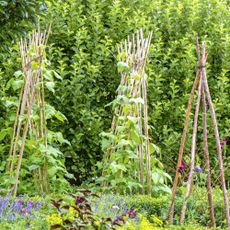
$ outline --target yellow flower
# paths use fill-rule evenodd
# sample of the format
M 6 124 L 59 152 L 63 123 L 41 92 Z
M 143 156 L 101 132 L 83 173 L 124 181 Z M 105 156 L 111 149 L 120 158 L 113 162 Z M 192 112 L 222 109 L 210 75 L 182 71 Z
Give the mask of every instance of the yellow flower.
M 61 217 L 60 214 L 51 214 L 53 215 L 49 215 L 47 218 L 47 221 L 50 225 L 59 224 L 61 225 L 63 222 Z
M 69 208 L 69 213 L 74 216 L 76 214 L 76 210 L 72 207 Z
M 73 221 L 77 216 L 78 218 L 78 214 L 76 210 L 72 207 L 70 207 L 68 211 L 64 217 L 65 221 L 67 218 L 69 221 Z
M 163 225 L 163 221 L 158 218 L 157 216 L 153 215 L 151 215 L 151 218 L 153 222 L 156 226 L 162 226 Z
M 148 219 L 144 216 L 141 215 L 140 222 L 141 220 L 140 226 L 137 228 L 140 230 L 157 230 L 158 228 L 153 225 L 155 224 L 150 223 Z
M 148 219 L 144 216 L 140 214 L 138 215 L 139 219 L 138 223 L 134 223 L 133 221 L 127 222 L 127 224 L 123 226 L 119 227 L 117 227 L 117 230 L 159 230 L 159 227 L 156 227 L 156 223 L 158 226 L 162 226 L 163 224 L 163 223 L 157 216 L 153 215 L 151 217 L 154 223 L 150 223 Z
M 97 226 L 100 226 L 100 221 L 98 220 L 96 220 L 95 223 Z

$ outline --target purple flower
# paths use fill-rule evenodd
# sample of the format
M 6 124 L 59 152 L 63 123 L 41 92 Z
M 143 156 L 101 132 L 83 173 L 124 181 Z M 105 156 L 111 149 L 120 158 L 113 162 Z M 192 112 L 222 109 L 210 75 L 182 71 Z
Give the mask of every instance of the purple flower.
M 220 144 L 221 148 L 223 149 L 226 144 L 227 144 L 228 140 L 227 139 L 223 139 Z
M 14 210 L 17 214 L 19 211 L 20 211 L 24 203 L 24 201 L 23 200 L 19 200 L 15 202 L 10 203 L 12 204 L 10 205 L 13 210 L 12 211 Z
M 178 170 L 180 173 L 186 168 L 186 163 L 184 162 L 182 162 Z
M 25 208 L 23 209 L 22 210 L 22 214 L 25 215 L 26 215 L 27 211 Z
M 200 166 L 195 166 L 194 170 L 195 168 L 195 172 L 196 170 L 198 173 L 202 173 L 203 172 L 202 168 L 198 167 Z
M 124 216 L 128 215 L 129 218 L 134 219 L 137 215 L 137 214 L 134 210 L 133 208 L 132 208 L 128 210 L 121 215 Z
M 36 209 L 40 209 L 42 204 L 41 203 L 37 203 L 36 205 Z
M 34 204 L 32 200 L 29 200 L 27 203 L 26 209 L 29 210 L 33 209 Z
M 75 201 L 77 205 L 81 205 L 87 201 L 86 198 L 79 196 L 77 196 Z
M 135 211 L 133 210 L 135 209 L 130 208 L 132 209 L 128 210 L 127 215 L 128 213 L 129 218 L 134 219 L 136 216 L 137 215 Z
M 124 225 L 126 222 L 122 216 L 118 216 L 114 219 L 113 224 L 115 225 L 119 225 L 121 221 Z
M 24 203 L 24 201 L 22 200 L 18 200 L 18 204 L 23 205 Z
M 29 205 L 33 206 L 33 202 L 34 201 L 30 200 L 28 202 Z

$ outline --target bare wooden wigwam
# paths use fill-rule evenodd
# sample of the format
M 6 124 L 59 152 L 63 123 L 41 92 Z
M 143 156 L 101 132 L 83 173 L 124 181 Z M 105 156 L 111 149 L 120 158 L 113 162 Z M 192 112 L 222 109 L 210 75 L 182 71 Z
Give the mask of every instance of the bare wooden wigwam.
M 118 96 L 128 96 L 128 98 L 136 99 L 140 99 L 142 103 L 133 103 L 130 110 L 128 110 L 128 115 L 124 105 L 120 105 L 115 108 L 111 129 L 113 134 L 115 135 L 119 132 L 118 128 L 119 124 L 119 117 L 126 116 L 133 117 L 138 120 L 138 135 L 145 136 L 141 143 L 135 146 L 137 156 L 139 160 L 139 167 L 133 172 L 129 173 L 135 175 L 136 179 L 142 186 L 142 193 L 145 193 L 144 188 L 147 188 L 147 193 L 151 194 L 152 186 L 151 164 L 149 144 L 148 120 L 147 97 L 147 78 L 145 73 L 145 69 L 147 58 L 149 52 L 150 44 L 152 36 L 152 32 L 147 33 L 149 34 L 145 38 L 142 29 L 141 29 L 125 40 L 118 48 L 118 54 L 121 63 L 126 66 L 130 70 L 120 72 L 121 76 L 120 84 L 118 88 Z M 116 151 L 116 148 L 114 144 L 108 151 L 106 155 L 106 160 L 109 161 L 112 153 Z M 125 93 L 123 88 L 127 89 Z
M 173 223 L 174 208 L 174 204 L 178 182 L 179 174 L 179 168 L 182 163 L 183 153 L 186 136 L 188 128 L 190 112 L 195 91 L 199 81 L 198 93 L 195 112 L 194 117 L 192 142 L 191 157 L 190 167 L 188 177 L 185 196 L 183 204 L 181 210 L 180 219 L 180 223 L 183 224 L 185 220 L 185 215 L 187 207 L 188 198 L 189 198 L 192 192 L 192 187 L 194 171 L 196 152 L 196 146 L 197 132 L 200 103 L 202 103 L 203 111 L 202 110 L 203 126 L 203 133 L 204 153 L 204 157 L 206 169 L 207 177 L 206 181 L 207 193 L 209 207 L 209 211 L 211 223 L 211 227 L 216 227 L 215 218 L 214 207 L 212 195 L 211 178 L 211 174 L 209 156 L 208 146 L 207 129 L 207 103 L 212 119 L 212 123 L 214 130 L 217 150 L 217 154 L 219 165 L 221 184 L 223 193 L 225 210 L 226 220 L 227 225 L 230 230 L 229 202 L 226 188 L 222 155 L 217 122 L 214 108 L 211 97 L 206 74 L 206 65 L 207 55 L 206 51 L 205 42 L 202 43 L 200 53 L 200 46 L 198 42 L 198 36 L 197 39 L 198 66 L 198 67 L 196 76 L 191 93 L 187 109 L 185 122 L 181 142 L 178 159 L 176 174 L 174 180 L 172 191 L 170 209 L 169 207 L 168 219 L 170 223 Z
M 39 29 L 32 32 L 28 39 L 21 39 L 20 44 L 20 49 L 24 79 L 24 85 L 21 90 L 19 98 L 19 105 L 16 112 L 16 117 L 13 129 L 13 133 L 11 142 L 11 146 L 9 154 L 8 171 L 11 178 L 16 180 L 13 189 L 14 197 L 17 193 L 19 182 L 20 173 L 26 141 L 28 135 L 34 136 L 35 140 L 42 142 L 46 148 L 47 146 L 46 124 L 45 113 L 45 105 L 44 84 L 42 70 L 45 65 L 45 50 L 50 29 L 50 26 L 47 31 L 41 32 Z M 47 164 L 45 163 L 33 171 L 34 178 L 43 193 L 49 191 L 48 184 L 48 173 Z M 35 104 L 38 109 L 37 113 L 39 118 L 37 119 L 30 119 L 36 113 L 33 108 Z

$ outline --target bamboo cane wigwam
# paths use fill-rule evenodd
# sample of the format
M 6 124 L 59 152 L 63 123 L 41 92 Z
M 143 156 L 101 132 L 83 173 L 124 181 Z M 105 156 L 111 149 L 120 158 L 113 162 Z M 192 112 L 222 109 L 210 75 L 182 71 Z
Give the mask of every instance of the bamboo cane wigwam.
M 118 127 L 120 123 L 119 117 L 126 116 L 132 117 L 138 120 L 138 135 L 144 136 L 143 142 L 135 146 L 136 152 L 139 162 L 139 167 L 135 171 L 129 173 L 135 175 L 135 179 L 142 185 L 142 193 L 145 193 L 144 188 L 147 187 L 147 193 L 151 193 L 151 186 L 152 188 L 151 179 L 151 163 L 149 145 L 148 122 L 147 95 L 147 80 L 145 72 L 145 68 L 151 40 L 152 36 L 152 32 L 148 33 L 148 37 L 144 37 L 142 29 L 126 39 L 118 48 L 118 53 L 119 61 L 118 66 L 120 64 L 127 67 L 129 71 L 120 71 L 121 77 L 120 84 L 118 88 L 118 97 L 126 96 L 134 101 L 137 99 L 142 103 L 134 103 L 128 111 L 128 113 L 124 105 L 119 105 L 115 107 L 115 110 L 111 128 L 113 134 L 116 135 L 119 131 Z M 116 144 L 110 147 L 105 156 L 107 162 L 109 162 L 111 156 L 116 150 Z M 124 93 L 124 87 L 127 90 Z
M 19 181 L 20 172 L 26 141 L 28 135 L 28 131 L 30 131 L 30 135 L 34 136 L 35 140 L 42 142 L 45 147 L 47 147 L 46 124 L 44 102 L 44 85 L 42 71 L 45 65 L 44 61 L 45 59 L 45 49 L 47 42 L 50 29 L 48 31 L 40 32 L 40 30 L 36 31 L 33 31 L 32 35 L 28 38 L 20 41 L 20 50 L 22 61 L 22 66 L 24 77 L 24 85 L 21 90 L 19 98 L 19 105 L 16 113 L 16 117 L 14 125 L 10 151 L 9 155 L 8 170 L 11 178 L 16 180 L 13 189 L 13 195 L 15 196 L 17 192 Z M 45 163 L 43 166 L 35 170 L 34 171 L 34 177 L 37 178 L 41 191 L 45 193 L 48 189 L 47 167 Z M 31 118 L 34 113 L 33 106 L 35 105 L 39 108 L 37 113 L 39 117 L 38 121 Z
M 206 182 L 208 198 L 210 219 L 212 228 L 216 226 L 215 220 L 213 200 L 212 197 L 211 176 L 208 147 L 207 128 L 207 117 L 206 119 L 207 103 L 209 107 L 216 140 L 217 153 L 219 164 L 221 183 L 223 193 L 225 210 L 226 222 L 229 229 L 230 227 L 229 202 L 225 182 L 223 163 L 221 148 L 217 123 L 215 112 L 212 102 L 207 80 L 206 73 L 206 65 L 207 55 L 205 45 L 205 43 L 202 43 L 202 53 L 200 58 L 200 47 L 198 43 L 198 37 L 197 40 L 198 66 L 196 77 L 194 82 L 189 101 L 186 114 L 186 118 L 179 152 L 177 168 L 172 191 L 171 202 L 169 211 L 168 216 L 169 221 L 173 223 L 174 208 L 174 204 L 175 198 L 178 182 L 179 172 L 179 168 L 182 162 L 183 153 L 186 135 L 187 133 L 191 108 L 195 90 L 196 90 L 198 82 L 199 82 L 198 94 L 194 119 L 193 133 L 192 144 L 191 156 L 190 169 L 188 177 L 186 192 L 184 201 L 182 207 L 180 217 L 180 223 L 183 224 L 185 220 L 185 215 L 187 207 L 188 198 L 189 198 L 192 192 L 192 188 L 194 169 L 195 155 L 196 141 L 198 121 L 200 102 L 202 103 L 203 111 L 203 132 L 204 152 L 204 156 L 207 175 L 207 180 Z

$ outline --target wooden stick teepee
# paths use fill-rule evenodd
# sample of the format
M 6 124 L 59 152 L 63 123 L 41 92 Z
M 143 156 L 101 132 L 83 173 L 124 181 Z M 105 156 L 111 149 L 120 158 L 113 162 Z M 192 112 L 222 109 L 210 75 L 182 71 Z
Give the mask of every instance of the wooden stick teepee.
M 122 63 L 129 68 L 129 71 L 121 71 L 121 76 L 120 85 L 118 88 L 118 96 L 128 96 L 128 98 L 137 99 L 141 99 L 141 103 L 133 103 L 132 107 L 127 114 L 125 111 L 125 105 L 120 105 L 115 108 L 111 129 L 113 134 L 115 135 L 119 132 L 118 128 L 119 124 L 119 117 L 124 116 L 128 116 L 136 118 L 138 121 L 138 135 L 145 136 L 144 140 L 139 144 L 135 146 L 137 155 L 139 160 L 139 167 L 134 174 L 135 174 L 138 181 L 142 186 L 142 193 L 144 193 L 144 188 L 147 183 L 147 193 L 151 193 L 152 186 L 151 181 L 152 181 L 151 164 L 149 144 L 148 121 L 147 96 L 147 80 L 146 76 L 145 71 L 146 62 L 151 42 L 152 33 L 151 31 L 145 39 L 144 35 L 142 30 L 139 30 L 119 46 L 118 50 L 118 54 L 121 58 Z M 111 146 L 108 150 L 105 157 L 107 162 L 109 161 L 111 156 L 116 150 L 116 146 Z M 123 88 L 127 88 L 127 92 L 124 92 Z M 106 183 L 102 184 L 106 186 Z
M 15 183 L 13 189 L 13 195 L 15 196 L 18 188 L 20 171 L 22 162 L 25 145 L 29 128 L 37 140 L 43 140 L 43 144 L 47 147 L 46 124 L 44 102 L 44 84 L 43 80 L 42 69 L 45 65 L 44 61 L 45 49 L 50 29 L 48 30 L 43 33 L 39 30 L 32 33 L 28 40 L 21 40 L 20 45 L 20 49 L 22 60 L 22 65 L 24 77 L 24 86 L 21 90 L 19 98 L 19 105 L 16 113 L 16 117 L 14 125 L 10 151 L 9 155 L 8 170 L 11 177 L 15 179 Z M 41 181 L 47 181 L 47 165 L 42 168 L 38 168 L 37 172 L 40 176 Z M 33 105 L 37 104 L 39 108 L 39 122 L 36 122 L 30 119 L 33 113 Z M 41 183 L 42 189 L 43 192 L 48 190 L 48 184 Z
M 180 218 L 180 223 L 183 224 L 185 219 L 185 214 L 186 212 L 188 199 L 192 191 L 192 187 L 194 170 L 195 162 L 196 150 L 196 140 L 198 123 L 198 119 L 200 103 L 202 103 L 203 111 L 202 115 L 203 119 L 203 132 L 204 152 L 204 156 L 207 175 L 207 179 L 206 182 L 208 198 L 210 219 L 212 227 L 216 227 L 214 212 L 214 208 L 212 195 L 211 180 L 210 164 L 209 159 L 208 144 L 207 131 L 207 120 L 206 116 L 207 110 L 207 103 L 212 118 L 212 122 L 214 129 L 217 151 L 217 153 L 219 164 L 221 183 L 223 193 L 225 210 L 227 225 L 230 229 L 229 202 L 225 182 L 223 162 L 221 148 L 217 123 L 215 112 L 212 102 L 207 80 L 206 71 L 206 65 L 207 55 L 204 41 L 202 44 L 202 53 L 200 58 L 200 49 L 197 38 L 198 67 L 198 68 L 196 78 L 194 82 L 187 109 L 185 122 L 184 129 L 181 141 L 178 159 L 177 169 L 173 185 L 171 200 L 168 216 L 169 222 L 173 223 L 174 208 L 174 204 L 179 174 L 179 168 L 182 163 L 184 145 L 188 128 L 189 121 L 189 117 L 191 109 L 193 97 L 198 83 L 199 81 L 198 93 L 194 118 L 193 134 L 192 143 L 191 157 L 190 168 L 187 182 L 185 198 L 182 206 Z

